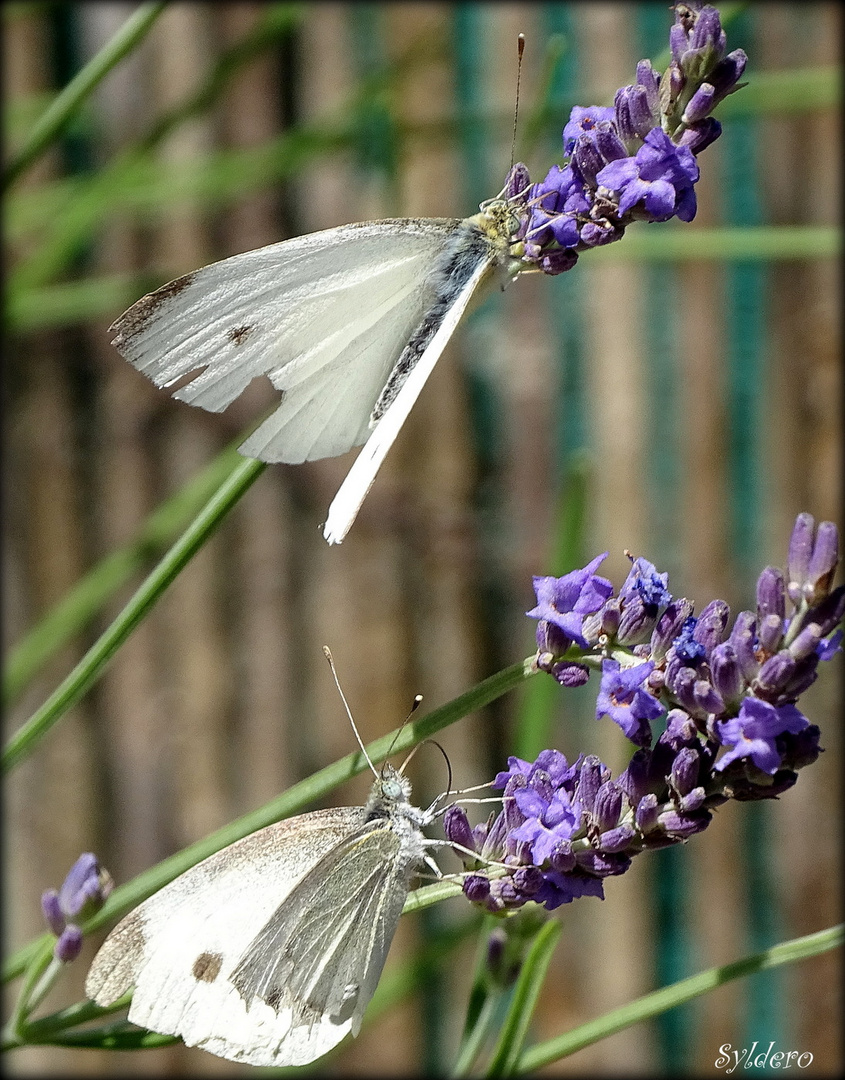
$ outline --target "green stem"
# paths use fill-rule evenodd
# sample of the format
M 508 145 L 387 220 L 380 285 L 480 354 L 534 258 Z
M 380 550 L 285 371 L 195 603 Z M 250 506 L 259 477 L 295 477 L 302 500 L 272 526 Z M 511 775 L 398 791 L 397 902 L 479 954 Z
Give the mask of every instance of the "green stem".
M 70 707 L 78 701 L 94 682 L 107 663 L 174 579 L 209 537 L 224 516 L 265 469 L 265 463 L 251 459 L 239 463 L 196 518 L 149 575 L 116 618 L 48 699 L 10 739 L 3 756 L 3 771 L 9 771 L 30 753 L 38 742 Z
M 28 1016 L 34 1006 L 32 1003 L 36 987 L 40 987 L 45 974 L 54 960 L 53 951 L 56 939 L 54 934 L 42 936 L 37 943 L 37 948 L 32 951 L 25 973 L 25 978 L 11 1015 L 3 1040 L 19 1041 Z
M 714 968 L 660 989 L 558 1037 L 537 1045 L 521 1054 L 514 1069 L 514 1075 L 530 1074 L 610 1035 L 686 1003 L 733 980 L 787 963 L 793 963 L 842 946 L 845 927 L 841 924 L 816 933 L 783 943 L 730 964 Z
M 106 601 L 154 556 L 158 555 L 191 520 L 242 460 L 232 448 L 222 453 L 147 518 L 134 540 L 104 557 L 58 602 L 52 607 L 9 653 L 3 675 L 3 703 L 7 707 L 16 700 L 34 677 L 52 657 L 91 621 Z
M 74 114 L 108 73 L 145 35 L 166 6 L 165 2 L 154 2 L 141 5 L 106 45 L 100 50 L 56 97 L 33 127 L 25 144 L 10 163 L 0 183 L 0 188 L 5 190 L 28 168 L 32 165 L 67 125 Z
M 534 937 L 519 973 L 511 998 L 507 1016 L 503 1025 L 486 1074 L 490 1077 L 500 1077 L 513 1075 L 523 1047 L 528 1030 L 553 953 L 562 931 L 560 921 L 549 919 L 541 926 Z

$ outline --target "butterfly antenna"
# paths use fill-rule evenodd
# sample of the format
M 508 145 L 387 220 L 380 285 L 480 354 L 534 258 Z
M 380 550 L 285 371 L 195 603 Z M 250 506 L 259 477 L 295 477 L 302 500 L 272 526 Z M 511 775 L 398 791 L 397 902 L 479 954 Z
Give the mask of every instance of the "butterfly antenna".
M 512 148 L 510 164 L 512 170 L 514 164 L 517 129 L 521 72 L 522 61 L 525 45 L 525 35 L 522 33 L 518 33 L 518 64 L 514 115 L 512 141 Z
M 399 771 L 403 774 L 405 769 L 421 746 L 429 743 L 434 745 L 439 749 L 445 760 L 447 765 L 447 774 L 448 778 L 447 785 L 447 791 L 438 797 L 438 799 L 448 796 L 451 791 L 452 775 L 451 763 L 445 750 L 435 739 L 427 738 L 413 748 L 403 763 Z
M 342 701 L 357 741 L 364 756 L 373 774 L 378 778 L 379 774 L 374 765 L 368 753 L 359 733 L 346 698 L 340 684 L 338 676 L 335 667 L 332 655 L 328 646 L 324 645 L 323 650 L 330 667 L 337 689 Z

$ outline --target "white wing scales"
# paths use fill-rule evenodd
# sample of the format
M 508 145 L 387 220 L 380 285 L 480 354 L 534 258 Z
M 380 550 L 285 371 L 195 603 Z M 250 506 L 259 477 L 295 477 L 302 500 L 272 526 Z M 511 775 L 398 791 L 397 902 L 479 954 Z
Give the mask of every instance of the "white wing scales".
M 222 411 L 258 376 L 265 375 L 285 396 L 276 411 L 250 436 L 241 450 L 264 461 L 296 463 L 339 454 L 365 441 L 369 431 L 370 412 L 398 356 L 432 300 L 427 271 L 460 221 L 451 219 L 400 219 L 344 226 L 241 254 L 188 274 L 138 301 L 113 325 L 115 347 L 160 388 L 193 375 L 173 396 L 211 411 Z
M 265 828 L 203 861 L 144 902 L 112 931 L 96 957 L 86 980 L 86 993 L 99 1004 L 108 1005 L 135 985 L 129 1020 L 157 1032 L 181 1036 L 186 1045 L 197 1046 L 227 1058 L 257 1064 L 292 1064 L 317 1058 L 342 1039 L 352 1027 L 351 1016 L 340 1023 L 303 1024 L 302 1011 L 282 1003 L 277 1011 L 258 999 L 248 1009 L 238 990 L 227 979 L 260 930 L 311 868 L 363 821 L 363 808 L 340 808 L 303 815 Z
M 479 262 L 450 307 L 439 327 L 394 399 L 378 422 L 352 466 L 331 504 L 322 534 L 329 544 L 341 543 L 354 520 L 388 451 L 392 445 L 435 365 L 477 290 L 491 270 L 495 253 L 491 250 L 487 258 Z

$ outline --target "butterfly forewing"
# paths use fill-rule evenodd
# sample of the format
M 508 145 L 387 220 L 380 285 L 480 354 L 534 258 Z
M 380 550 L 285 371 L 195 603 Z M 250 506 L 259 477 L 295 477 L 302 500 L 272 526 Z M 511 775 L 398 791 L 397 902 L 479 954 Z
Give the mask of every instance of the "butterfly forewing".
M 193 376 L 174 396 L 212 411 L 223 411 L 255 377 L 265 375 L 284 394 L 282 403 L 244 444 L 243 453 L 268 461 L 299 462 L 339 454 L 366 440 L 371 410 L 404 347 L 431 301 L 428 271 L 447 238 L 461 223 L 452 219 L 399 219 L 345 226 L 275 244 L 212 264 L 169 284 L 140 300 L 113 325 L 115 347 L 160 387 Z
M 261 830 L 206 859 L 145 901 L 112 931 L 95 958 L 86 980 L 86 993 L 99 1004 L 107 1006 L 135 985 L 129 1020 L 158 1032 L 181 1036 L 187 1045 L 198 1046 L 228 1058 L 263 1064 L 296 1062 L 290 1057 L 302 1040 L 289 1038 L 294 1018 L 291 1010 L 276 1012 L 259 1000 L 248 1012 L 240 993 L 227 980 L 257 934 L 297 884 L 325 854 L 364 822 L 364 808 L 336 808 L 289 819 Z M 352 1021 L 313 1037 L 326 1040 L 328 1049 L 350 1029 Z M 307 1043 L 302 1053 L 311 1053 Z

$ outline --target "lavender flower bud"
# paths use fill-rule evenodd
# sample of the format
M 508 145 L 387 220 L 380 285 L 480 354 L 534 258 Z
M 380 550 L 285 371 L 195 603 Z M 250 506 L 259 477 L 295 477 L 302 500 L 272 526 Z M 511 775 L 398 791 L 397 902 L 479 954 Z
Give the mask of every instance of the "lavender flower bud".
M 580 135 L 576 140 L 573 155 L 573 165 L 587 187 L 595 189 L 596 185 L 596 177 L 606 163 L 592 140 L 587 135 Z
M 634 827 L 628 822 L 602 833 L 599 839 L 599 846 L 601 851 L 610 854 L 622 852 L 629 846 L 636 834 Z
M 575 856 L 572 850 L 571 840 L 561 840 L 554 845 L 548 859 L 549 866 L 554 870 L 561 873 L 569 873 L 575 866 Z
M 682 814 L 672 810 L 668 810 L 659 815 L 659 824 L 669 836 L 681 840 L 685 839 L 702 831 L 709 825 L 712 815 L 706 811 L 700 811 L 693 815 Z
M 840 585 L 827 596 L 817 605 L 810 609 L 807 615 L 807 620 L 818 624 L 823 638 L 838 626 L 845 614 L 845 585 Z
M 684 748 L 678 754 L 673 764 L 669 780 L 671 788 L 681 797 L 689 793 L 697 784 L 699 771 L 699 756 L 692 748 Z
M 710 602 L 703 610 L 698 618 L 693 634 L 693 638 L 702 645 L 708 658 L 713 648 L 722 641 L 723 634 L 730 614 L 729 606 L 723 601 L 717 599 Z
M 637 806 L 649 792 L 649 769 L 651 758 L 651 751 L 641 747 L 634 754 L 630 760 L 627 767 L 616 781 L 627 796 L 631 806 Z
M 517 162 L 512 167 L 506 179 L 505 188 L 505 197 L 508 199 L 514 199 L 522 195 L 526 194 L 531 183 L 528 168 L 523 162 Z
M 550 276 L 554 276 L 569 270 L 574 266 L 578 259 L 578 253 L 570 249 L 555 249 L 544 255 L 540 260 L 539 265 L 542 271 Z
M 684 814 L 693 814 L 701 808 L 705 802 L 705 792 L 703 787 L 700 786 L 693 789 L 679 800 L 678 805 L 679 811 Z
M 754 651 L 754 642 L 756 626 L 756 620 L 754 614 L 748 611 L 743 611 L 738 614 L 729 638 L 729 642 L 734 648 L 743 677 L 748 683 L 753 680 L 759 669 L 759 662 Z
M 696 725 L 688 714 L 680 709 L 673 709 L 668 713 L 666 728 L 658 741 L 658 747 L 668 746 L 674 754 L 684 747 L 696 747 L 698 743 L 698 734 Z
M 617 784 L 612 781 L 606 781 L 599 789 L 596 795 L 592 816 L 597 829 L 601 833 L 613 828 L 617 825 L 622 806 L 623 793 Z
M 811 514 L 804 512 L 797 516 L 790 539 L 787 563 L 788 591 L 790 598 L 795 604 L 799 603 L 803 596 L 802 586 L 806 580 L 813 547 L 813 536 L 815 520 Z
M 695 92 L 686 107 L 681 118 L 684 124 L 693 124 L 707 117 L 714 107 L 716 96 L 715 89 L 710 83 L 703 83 Z
M 711 654 L 710 661 L 711 675 L 714 687 L 718 692 L 726 706 L 738 703 L 745 686 L 735 648 L 729 640 L 717 646 Z
M 765 653 L 772 654 L 778 650 L 783 637 L 783 621 L 777 614 L 772 614 L 765 616 L 758 625 L 758 634 L 759 646 Z
M 61 933 L 54 947 L 53 953 L 56 959 L 63 963 L 70 963 L 78 957 L 81 951 L 83 942 L 83 935 L 81 929 L 73 924 L 69 924 Z
M 458 805 L 452 805 L 445 813 L 443 819 L 443 827 L 445 835 L 452 843 L 473 851 L 475 850 L 475 838 L 466 813 L 463 808 Z M 456 849 L 456 853 L 461 859 L 466 860 L 466 852 Z
M 602 121 L 596 125 L 595 136 L 595 145 L 602 158 L 607 162 L 627 157 L 629 152 L 620 138 L 613 123 L 606 121 Z
M 551 671 L 556 680 L 563 686 L 570 688 L 583 685 L 588 681 L 590 674 L 590 670 L 585 666 L 580 664 L 560 661 L 554 664 Z
M 583 808 L 587 813 L 592 814 L 594 807 L 596 796 L 600 787 L 608 777 L 608 771 L 598 757 L 594 755 L 587 755 L 584 760 L 581 769 L 577 792 L 577 798 Z
M 462 886 L 464 893 L 471 902 L 478 903 L 484 903 L 490 895 L 490 882 L 486 876 L 477 874 L 470 874 L 465 877 Z
M 671 601 L 664 612 L 659 618 L 651 638 L 651 658 L 656 662 L 662 660 L 674 640 L 680 632 L 687 618 L 691 616 L 693 609 L 692 603 L 687 598 L 679 598 Z
M 719 693 L 707 679 L 698 679 L 693 686 L 693 696 L 699 710 L 705 714 L 719 715 L 725 711 L 725 704 Z
M 653 117 L 659 117 L 659 102 L 658 98 L 660 79 L 659 74 L 654 70 L 650 60 L 644 59 L 638 62 L 636 69 L 636 83 L 644 88 L 647 92 L 649 108 Z
M 834 572 L 838 564 L 838 531 L 835 523 L 824 521 L 819 524 L 807 574 L 808 582 L 812 587 L 812 592 L 808 599 L 808 603 L 816 603 L 828 594 Z
M 635 823 L 637 828 L 641 833 L 646 834 L 654 830 L 658 824 L 659 806 L 656 795 L 652 793 L 648 793 L 641 799 L 637 805 L 635 813 Z
M 832 522 L 821 522 L 816 531 L 814 518 L 808 513 L 798 514 L 790 541 L 787 568 L 788 585 L 787 590 L 790 598 L 797 606 L 803 598 L 811 605 L 817 604 L 829 593 L 832 580 L 838 561 L 838 530 Z
M 713 117 L 707 117 L 686 128 L 677 140 L 677 145 L 687 147 L 694 155 L 698 155 L 721 135 L 722 127 L 721 123 Z
M 789 653 L 797 660 L 802 660 L 814 653 L 823 636 L 819 625 L 812 622 L 804 626 L 788 648 Z
M 721 26 L 719 13 L 714 7 L 704 6 L 698 11 L 694 26 L 689 37 L 689 50 L 681 59 L 682 66 L 689 77 L 704 79 L 723 56 L 726 46 L 726 36 Z
M 767 698 L 781 694 L 789 681 L 795 673 L 796 662 L 786 649 L 767 659 L 762 666 L 753 684 L 754 693 L 762 697 Z
M 539 867 L 528 866 L 526 867 L 521 867 L 514 872 L 513 877 L 513 884 L 516 890 L 522 895 L 527 898 L 534 896 L 541 888 L 545 880 L 543 872 Z
M 757 585 L 757 612 L 758 622 L 762 622 L 765 617 L 774 614 L 781 620 L 785 617 L 786 607 L 785 584 L 783 572 L 777 568 L 769 566 L 760 573 Z
M 580 868 L 587 871 L 591 874 L 602 877 L 619 875 L 625 872 L 630 866 L 631 862 L 630 857 L 618 852 L 614 853 L 590 850 L 577 853 L 577 863 Z
M 542 661 L 540 665 L 545 670 L 549 670 L 553 658 L 566 652 L 571 643 L 571 639 L 558 626 L 546 619 L 539 619 L 536 630 L 536 639 L 541 659 L 549 666 L 546 667 Z
M 628 598 L 621 615 L 617 637 L 619 643 L 628 646 L 643 642 L 649 639 L 657 621 L 657 612 L 645 604 L 639 595 L 634 595 Z
M 60 936 L 65 928 L 66 921 L 59 902 L 59 893 L 54 889 L 49 889 L 42 894 L 41 903 L 43 915 L 50 929 L 55 936 Z
M 694 669 L 684 666 L 677 670 L 670 685 L 670 689 L 685 711 L 698 719 L 703 719 L 704 715 L 696 700 L 694 691 L 695 685 L 698 680 Z

